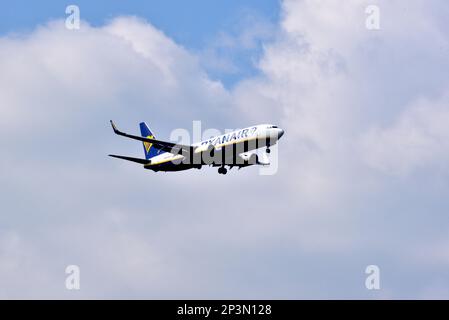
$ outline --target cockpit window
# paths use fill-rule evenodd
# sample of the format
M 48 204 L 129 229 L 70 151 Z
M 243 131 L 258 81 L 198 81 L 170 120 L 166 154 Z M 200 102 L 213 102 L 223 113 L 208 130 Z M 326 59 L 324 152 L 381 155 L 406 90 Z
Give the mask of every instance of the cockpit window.
M 278 126 L 270 126 L 267 128 L 278 128 Z

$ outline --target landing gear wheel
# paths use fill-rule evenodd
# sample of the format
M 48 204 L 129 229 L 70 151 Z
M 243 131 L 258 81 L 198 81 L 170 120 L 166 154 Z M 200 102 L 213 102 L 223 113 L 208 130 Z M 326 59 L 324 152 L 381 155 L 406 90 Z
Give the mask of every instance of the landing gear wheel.
M 218 169 L 218 173 L 221 174 L 225 175 L 227 173 L 227 169 L 223 167 L 221 167 Z
M 267 148 L 266 151 L 266 153 L 270 154 L 269 153 L 271 152 L 270 148 Z

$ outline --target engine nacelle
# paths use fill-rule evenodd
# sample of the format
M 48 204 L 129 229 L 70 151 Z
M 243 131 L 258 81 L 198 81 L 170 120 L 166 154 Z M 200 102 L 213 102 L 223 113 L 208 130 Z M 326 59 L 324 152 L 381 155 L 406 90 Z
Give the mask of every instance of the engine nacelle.
M 215 152 L 215 148 L 214 145 L 210 144 L 207 147 L 206 151 L 205 152 L 210 155 L 213 156 Z

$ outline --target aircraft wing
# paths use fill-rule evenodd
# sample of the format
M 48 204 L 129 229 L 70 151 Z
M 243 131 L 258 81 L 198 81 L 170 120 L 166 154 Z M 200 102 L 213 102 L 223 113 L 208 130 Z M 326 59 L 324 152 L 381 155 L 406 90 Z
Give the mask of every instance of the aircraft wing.
M 193 147 L 189 145 L 184 145 L 153 139 L 139 136 L 131 135 L 118 130 L 113 121 L 111 120 L 111 124 L 114 131 L 117 135 L 123 136 L 132 139 L 153 144 L 156 147 L 164 151 L 172 153 L 177 154 L 181 151 L 190 152 L 188 153 L 194 152 L 194 147 Z

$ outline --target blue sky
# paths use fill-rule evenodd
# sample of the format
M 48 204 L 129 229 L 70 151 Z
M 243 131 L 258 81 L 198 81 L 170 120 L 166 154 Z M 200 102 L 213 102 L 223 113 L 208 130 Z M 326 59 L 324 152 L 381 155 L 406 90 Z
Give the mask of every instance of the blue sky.
M 129 1 L 109 0 L 68 2 L 62 1 L 45 1 L 33 2 L 20 0 L 8 2 L 1 6 L 0 18 L 0 34 L 28 31 L 53 19 L 62 19 L 65 15 L 66 5 L 73 4 L 80 6 L 81 18 L 94 26 L 102 25 L 117 16 L 124 15 L 134 15 L 146 19 L 178 43 L 192 50 L 201 50 L 208 46 L 223 31 L 235 36 L 241 28 L 248 25 L 247 20 L 254 17 L 261 21 L 272 24 L 279 20 L 280 4 L 278 0 L 247 0 L 243 1 L 233 0 L 208 1 L 204 0 L 182 1 L 173 0 L 161 1 L 147 1 L 133 0 Z M 238 71 L 231 74 L 209 70 L 212 76 L 221 80 L 227 85 L 231 85 L 241 78 L 255 73 L 252 58 L 257 58 L 260 54 L 261 47 L 259 46 L 241 51 L 228 51 L 228 55 L 238 67 Z
M 140 9 L 140 2 L 80 2 L 81 18 L 90 23 L 75 31 L 64 27 L 65 3 L 28 4 L 23 1 L 2 4 L 0 14 L 0 143 L 2 147 L 0 174 L 0 298 L 422 298 L 449 298 L 449 59 L 449 28 L 446 22 L 447 0 L 374 1 L 380 11 L 380 30 L 366 28 L 366 8 L 372 0 L 284 0 L 280 2 L 239 1 L 197 1 L 150 2 Z M 230 171 L 225 177 L 212 168 L 174 173 L 153 173 L 135 165 L 107 157 L 111 153 L 143 157 L 141 144 L 114 136 L 108 122 L 111 118 L 126 132 L 139 133 L 138 123 L 145 120 L 159 139 L 169 140 L 177 128 L 192 132 L 192 121 L 201 121 L 202 128 L 222 131 L 260 123 L 275 123 L 286 131 L 271 159 L 277 160 L 273 175 L 261 175 L 258 167 Z M 66 266 L 74 264 L 81 267 L 81 291 L 67 291 L 64 285 Z M 369 291 L 365 286 L 365 267 L 377 264 L 381 273 L 381 290 Z
M 51 19 L 59 19 L 64 16 L 66 6 L 72 4 L 78 5 L 81 9 L 81 17 L 93 25 L 100 25 L 119 15 L 136 15 L 148 19 L 153 24 L 178 42 L 189 47 L 199 48 L 209 39 L 215 36 L 218 32 L 229 28 L 246 12 L 250 11 L 274 22 L 278 19 L 279 11 L 279 2 L 275 0 L 247 0 L 243 1 L 233 0 L 226 1 L 222 0 L 217 1 L 195 0 L 186 2 L 174 0 L 160 1 L 144 1 L 136 0 L 126 1 L 110 0 L 66 2 L 62 1 L 39 1 L 39 3 L 22 0 L 16 1 L 1 1 L 1 13 L 0 30 L 2 34 L 9 32 L 15 32 L 19 30 L 32 30 L 36 25 L 45 23 Z

